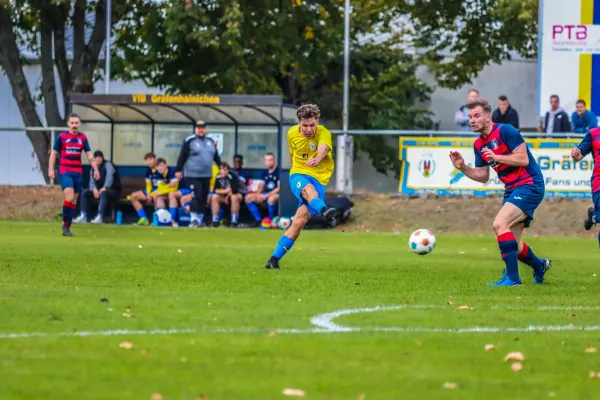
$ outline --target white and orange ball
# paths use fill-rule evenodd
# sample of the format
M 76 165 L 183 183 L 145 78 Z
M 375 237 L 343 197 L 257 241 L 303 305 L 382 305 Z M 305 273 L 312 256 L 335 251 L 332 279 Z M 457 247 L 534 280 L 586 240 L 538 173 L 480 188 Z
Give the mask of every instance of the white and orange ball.
M 412 233 L 410 237 L 408 242 L 410 250 L 419 255 L 426 255 L 433 251 L 436 243 L 436 239 L 433 233 L 426 229 L 419 229 Z

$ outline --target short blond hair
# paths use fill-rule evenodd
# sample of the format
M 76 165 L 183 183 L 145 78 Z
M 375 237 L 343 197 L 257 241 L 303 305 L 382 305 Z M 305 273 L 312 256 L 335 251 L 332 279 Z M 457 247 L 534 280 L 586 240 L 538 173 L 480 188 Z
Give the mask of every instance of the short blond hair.
M 305 119 L 316 118 L 317 120 L 320 116 L 320 111 L 319 109 L 316 105 L 312 104 L 305 104 L 298 108 L 297 113 L 298 120 Z
M 478 98 L 468 102 L 466 106 L 470 110 L 480 106 L 481 108 L 482 106 L 483 111 L 487 113 L 491 113 L 492 112 L 492 108 L 487 99 L 483 98 Z

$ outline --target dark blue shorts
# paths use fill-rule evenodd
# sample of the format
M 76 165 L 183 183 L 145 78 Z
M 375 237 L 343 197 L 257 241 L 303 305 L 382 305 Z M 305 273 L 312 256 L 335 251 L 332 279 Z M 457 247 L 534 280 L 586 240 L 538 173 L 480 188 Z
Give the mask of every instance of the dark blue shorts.
M 326 186 L 322 185 L 317 179 L 311 176 L 303 174 L 293 174 L 289 176 L 289 181 L 291 189 L 296 198 L 298 199 L 299 203 L 298 207 L 305 205 L 308 209 L 311 215 L 314 215 L 318 211 L 313 209 L 307 201 L 302 197 L 301 193 L 303 188 L 307 185 L 313 185 L 320 199 L 324 200 L 325 198 Z
M 525 227 L 529 227 L 533 219 L 535 210 L 537 209 L 544 198 L 545 191 L 545 187 L 543 186 L 521 185 L 509 191 L 505 191 L 503 199 L 503 205 L 507 202 L 512 203 L 520 209 L 527 215 L 527 219 L 524 221 Z
M 75 193 L 82 193 L 82 175 L 78 173 L 70 172 L 65 172 L 67 173 L 60 174 L 58 178 L 62 189 L 73 188 Z
M 600 221 L 600 191 L 593 193 L 593 199 L 595 211 L 596 219 L 598 221 Z

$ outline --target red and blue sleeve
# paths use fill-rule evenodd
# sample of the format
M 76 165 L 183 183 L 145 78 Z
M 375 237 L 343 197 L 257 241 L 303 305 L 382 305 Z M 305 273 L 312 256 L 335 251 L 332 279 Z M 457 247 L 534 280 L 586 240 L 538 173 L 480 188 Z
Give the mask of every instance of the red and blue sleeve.
M 512 152 L 518 147 L 524 143 L 526 143 L 519 131 L 511 125 L 502 125 L 500 129 L 500 137 L 502 141 L 509 149 Z
M 60 133 L 56 138 L 53 146 L 53 150 L 59 152 L 61 152 L 62 146 L 62 138 Z
M 480 153 L 476 145 L 474 146 L 475 162 L 475 167 L 483 167 L 488 165 L 483 158 Z
M 584 157 L 591 153 L 593 149 L 593 144 L 592 137 L 590 132 L 587 132 L 582 141 L 577 147 L 578 147 Z
M 89 142 L 87 138 L 86 136 L 83 149 L 86 153 L 90 151 L 91 151 L 91 146 L 90 148 Z

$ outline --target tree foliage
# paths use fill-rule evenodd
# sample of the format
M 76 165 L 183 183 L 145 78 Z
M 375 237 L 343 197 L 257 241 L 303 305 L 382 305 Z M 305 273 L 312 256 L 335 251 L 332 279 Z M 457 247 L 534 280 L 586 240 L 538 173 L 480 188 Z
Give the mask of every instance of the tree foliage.
M 538 0 L 479 0 L 475 1 L 453 0 L 414 0 L 408 8 L 414 28 L 414 47 L 424 50 L 422 61 L 433 71 L 440 85 L 451 88 L 456 88 L 472 81 L 486 65 L 492 62 L 498 63 L 511 57 L 511 51 L 528 58 L 534 58 L 537 54 L 538 16 Z M 442 57 L 443 54 L 450 55 L 450 59 Z
M 40 91 L 45 110 L 45 118 L 47 126 L 65 126 L 64 116 L 60 110 L 68 110 L 68 93 L 73 92 L 93 93 L 93 80 L 106 34 L 106 17 L 105 0 L 15 0 L 0 3 L 0 66 L 7 77 L 24 122 L 27 127 L 42 127 L 42 120 L 35 110 L 35 101 L 23 70 L 26 61 L 22 53 L 23 48 L 30 51 L 40 60 L 42 76 Z M 46 132 L 34 132 L 27 132 L 39 161 L 44 177 L 48 182 L 47 171 L 50 145 L 50 134 Z M 113 0 L 111 21 L 114 25 L 124 14 L 133 9 L 128 0 Z M 67 34 L 72 31 L 72 48 L 67 49 Z M 93 13 L 94 18 L 91 24 L 85 17 Z M 59 84 L 63 95 L 59 97 L 57 88 Z M 86 28 L 91 31 L 86 41 Z M 59 81 L 55 79 L 55 68 L 58 73 Z

